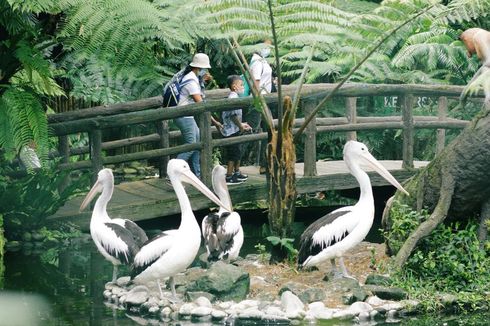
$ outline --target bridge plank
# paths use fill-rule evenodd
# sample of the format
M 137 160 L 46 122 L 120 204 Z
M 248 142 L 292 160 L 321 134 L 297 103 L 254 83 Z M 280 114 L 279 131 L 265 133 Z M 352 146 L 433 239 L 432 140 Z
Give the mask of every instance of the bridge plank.
M 181 213 L 173 188 L 163 179 L 155 178 L 123 183 L 115 187 L 113 198 L 108 206 L 109 215 L 113 218 L 126 218 L 136 221 L 151 219 Z M 348 189 L 358 187 L 357 181 L 350 175 L 344 161 L 317 161 L 318 176 L 303 177 L 304 168 L 303 163 L 297 163 L 295 169 L 297 176 L 297 187 L 298 193 L 310 193 L 319 191 Z M 230 194 L 235 205 L 241 203 L 265 199 L 267 195 L 265 176 L 259 174 L 258 167 L 252 166 L 246 166 L 241 169 L 250 176 L 247 182 L 229 187 Z M 55 214 L 47 218 L 54 222 L 69 221 L 79 226 L 84 230 L 88 230 L 90 221 L 91 211 L 79 212 L 78 208 L 85 196 L 77 196 L 69 201 Z M 418 168 L 426 166 L 429 162 L 423 161 L 414 161 L 415 170 L 402 170 L 402 161 L 380 161 L 399 181 L 403 181 L 412 176 Z M 186 187 L 193 209 L 200 210 L 216 206 L 214 204 L 192 187 Z M 373 186 L 380 186 L 389 184 L 375 172 L 368 172 Z M 370 167 L 365 170 L 371 171 Z

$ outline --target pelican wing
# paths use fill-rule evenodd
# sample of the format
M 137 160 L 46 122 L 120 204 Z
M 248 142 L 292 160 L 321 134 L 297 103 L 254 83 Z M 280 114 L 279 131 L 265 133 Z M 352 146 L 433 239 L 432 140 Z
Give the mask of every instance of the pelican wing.
M 217 213 L 210 213 L 203 219 L 202 224 L 202 233 L 207 251 L 208 253 L 208 257 L 214 257 L 216 252 L 218 252 L 220 249 L 219 241 L 217 235 L 218 222 L 220 217 Z
M 141 248 L 134 258 L 132 266 L 131 279 L 142 272 L 157 260 L 168 251 L 174 242 L 175 236 L 178 230 L 169 230 L 161 233 L 155 237 L 147 241 Z
M 139 247 L 143 246 L 144 243 L 148 241 L 148 238 L 146 234 L 143 229 L 140 228 L 137 224 L 130 220 L 126 219 L 124 221 L 124 226 L 126 229 L 130 231 L 134 238 L 136 243 Z
M 323 250 L 331 246 L 345 238 L 355 227 L 358 222 L 357 220 L 348 218 L 352 208 L 350 207 L 344 207 L 328 214 L 311 224 L 303 233 L 300 240 L 300 249 L 298 255 L 298 264 L 301 265 L 311 256 L 315 256 Z
M 121 261 L 122 263 L 127 264 L 131 263 L 139 248 L 130 232 L 122 226 L 115 223 L 104 223 L 112 232 L 114 236 L 112 236 L 110 241 L 106 241 L 100 240 L 100 243 L 107 253 Z
M 222 257 L 226 259 L 229 251 L 233 246 L 234 242 L 234 238 L 236 234 L 240 231 L 241 225 L 241 220 L 239 214 L 235 212 L 230 213 L 226 212 L 221 215 L 221 216 L 218 222 L 217 235 L 222 253 Z

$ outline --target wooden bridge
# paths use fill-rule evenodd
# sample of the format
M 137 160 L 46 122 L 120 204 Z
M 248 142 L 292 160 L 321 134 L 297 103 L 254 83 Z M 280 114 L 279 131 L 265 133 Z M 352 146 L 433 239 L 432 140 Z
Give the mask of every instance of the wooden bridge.
M 226 139 L 212 138 L 217 132 L 209 123 L 211 114 L 237 108 L 247 109 L 252 105 L 252 98 L 226 100 L 226 90 L 209 91 L 206 103 L 193 104 L 183 107 L 161 108 L 161 97 L 50 115 L 48 119 L 50 128 L 59 139 L 59 149 L 53 156 L 62 156 L 61 169 L 90 169 L 94 176 L 104 165 L 152 159 L 159 161 L 160 175 L 164 175 L 166 164 L 171 155 L 196 149 L 201 151 L 202 180 L 210 185 L 213 148 L 234 143 L 241 143 L 268 139 L 265 132 Z M 417 168 L 424 166 L 429 162 L 414 162 L 413 154 L 414 144 L 414 130 L 418 128 L 437 129 L 437 153 L 443 149 L 445 142 L 445 129 L 463 129 L 470 122 L 447 117 L 448 97 L 458 97 L 463 89 L 457 86 L 392 85 L 347 84 L 339 90 L 335 99 L 345 98 L 345 116 L 328 118 L 315 117 L 306 128 L 304 135 L 304 162 L 296 165 L 298 193 L 307 193 L 325 190 L 354 188 L 358 185 L 341 161 L 316 162 L 317 134 L 346 131 L 348 139 L 355 139 L 357 131 L 393 129 L 402 129 L 403 155 L 399 161 L 382 161 L 397 179 L 402 181 L 414 174 Z M 173 191 L 161 178 L 118 184 L 109 207 L 109 213 L 114 217 L 118 216 L 139 220 L 174 214 L 179 210 Z M 236 203 L 266 198 L 265 178 L 253 167 L 243 167 L 250 177 L 246 183 L 230 187 L 232 199 Z M 397 116 L 378 116 L 362 117 L 357 115 L 357 98 L 383 96 L 397 99 L 401 114 Z M 168 121 L 175 117 L 194 115 L 200 128 L 201 143 L 171 146 L 180 136 L 180 131 L 170 131 Z M 102 130 L 142 123 L 155 125 L 155 133 L 129 138 L 102 142 Z M 305 116 L 312 111 L 318 101 L 334 89 L 332 84 L 305 85 L 301 97 L 300 113 Z M 82 197 L 72 199 L 49 220 L 70 220 L 87 229 L 90 212 L 78 213 Z M 417 116 L 413 113 L 416 101 L 422 98 L 430 98 L 437 102 L 437 116 Z M 108 150 L 144 143 L 157 144 L 157 149 L 144 150 L 126 154 L 108 155 Z M 75 148 L 70 147 L 68 134 L 88 133 L 90 146 Z M 207 207 L 212 204 L 197 192 L 189 191 L 194 210 Z M 387 184 L 380 176 L 370 174 L 374 186 Z M 70 156 L 89 154 L 90 159 L 70 162 Z M 267 103 L 277 103 L 277 95 L 271 94 L 266 96 Z M 285 86 L 285 95 L 293 95 L 294 86 Z M 296 119 L 294 126 L 299 127 L 305 119 Z

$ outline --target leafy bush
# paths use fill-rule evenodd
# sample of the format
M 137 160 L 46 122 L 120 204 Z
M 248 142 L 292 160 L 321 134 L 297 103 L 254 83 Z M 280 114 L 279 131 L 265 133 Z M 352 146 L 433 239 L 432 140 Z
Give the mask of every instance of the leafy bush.
M 481 247 L 477 235 L 478 223 L 471 220 L 465 225 L 456 222 L 449 225 L 441 224 L 427 237 L 421 241 L 407 262 L 404 269 L 399 276 L 406 283 L 418 283 L 415 287 L 428 286 L 436 291 L 445 291 L 452 292 L 469 291 L 482 292 L 490 289 L 488 282 L 490 278 L 490 270 L 486 267 L 490 265 L 490 258 L 487 251 Z M 422 222 L 426 220 L 429 214 L 425 210 L 419 213 L 411 210 L 408 206 L 395 203 L 392 210 L 392 218 L 393 224 L 390 230 L 384 233 L 395 251 L 399 250 L 404 241 L 413 230 Z
M 0 208 L 0 213 L 3 217 L 6 232 L 8 237 L 15 236 L 24 230 L 38 229 L 45 225 L 47 216 L 54 214 L 60 207 L 80 189 L 80 185 L 88 183 L 88 179 L 82 178 L 75 182 L 72 182 L 64 187 L 65 179 L 68 175 L 68 171 L 44 170 L 39 170 L 35 174 L 31 174 L 19 179 L 14 180 L 4 175 L 0 176 L 0 201 L 2 204 Z

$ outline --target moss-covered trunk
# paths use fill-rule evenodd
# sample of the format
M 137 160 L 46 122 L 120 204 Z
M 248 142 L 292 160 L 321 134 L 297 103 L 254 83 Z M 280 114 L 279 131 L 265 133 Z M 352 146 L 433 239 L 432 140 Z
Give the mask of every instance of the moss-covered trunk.
M 439 224 L 447 218 L 453 220 L 464 220 L 479 215 L 484 204 L 489 199 L 490 179 L 490 113 L 488 109 L 480 113 L 465 130 L 438 155 L 429 165 L 410 180 L 405 187 L 410 193 L 411 197 L 403 196 L 397 193 L 394 199 L 402 204 L 406 204 L 418 211 L 424 207 L 432 213 L 431 217 L 414 231 L 397 254 L 397 266 L 402 266 L 419 240 L 426 236 Z M 383 218 L 383 224 L 388 233 L 392 224 L 390 218 L 389 209 L 386 209 Z M 387 242 L 389 254 L 393 254 L 391 244 Z
M 295 169 L 296 156 L 292 130 L 294 118 L 291 101 L 290 97 L 284 97 L 284 117 L 282 126 L 278 126 L 278 130 L 282 130 L 282 141 L 279 143 L 278 131 L 275 130 L 269 131 L 269 142 L 267 148 L 267 157 L 269 173 L 268 184 L 270 205 L 268 215 L 270 229 L 272 234 L 282 238 L 290 236 L 291 232 L 291 227 L 294 220 L 295 210 L 296 188 Z M 280 260 L 285 257 L 274 257 Z M 279 256 L 286 254 L 284 253 L 278 253 Z
M 3 225 L 3 217 L 1 213 L 0 215 L 0 289 L 3 289 L 4 285 L 4 273 L 5 269 L 4 262 L 4 251 L 5 241 Z

